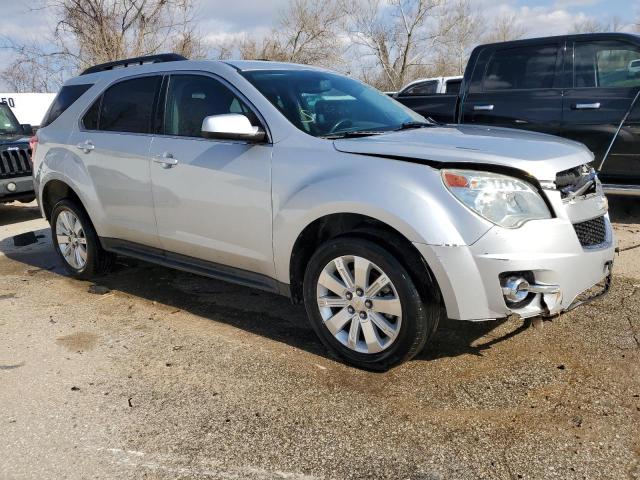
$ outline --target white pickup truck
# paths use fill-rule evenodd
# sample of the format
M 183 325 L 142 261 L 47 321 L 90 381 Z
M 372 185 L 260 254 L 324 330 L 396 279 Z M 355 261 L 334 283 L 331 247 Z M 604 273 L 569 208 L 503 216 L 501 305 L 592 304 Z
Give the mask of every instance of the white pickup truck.
M 451 76 L 449 77 L 435 77 L 419 79 L 409 83 L 400 90 L 395 96 L 418 96 L 438 94 L 458 94 L 463 77 L 461 76 Z

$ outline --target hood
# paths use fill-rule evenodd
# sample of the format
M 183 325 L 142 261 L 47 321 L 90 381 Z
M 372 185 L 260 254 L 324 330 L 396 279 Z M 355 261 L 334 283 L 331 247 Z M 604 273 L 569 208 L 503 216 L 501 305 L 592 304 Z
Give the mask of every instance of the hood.
M 381 156 L 422 161 L 427 164 L 456 163 L 495 165 L 515 168 L 530 174 L 539 180 L 554 181 L 557 173 L 593 161 L 593 154 L 582 144 L 549 135 L 511 129 L 469 125 L 451 125 L 399 131 L 368 137 L 334 140 L 334 146 L 338 151 L 357 154 Z
M 24 134 L 0 134 L 0 148 L 2 148 L 13 145 L 25 144 L 29 144 L 29 138 L 24 136 Z

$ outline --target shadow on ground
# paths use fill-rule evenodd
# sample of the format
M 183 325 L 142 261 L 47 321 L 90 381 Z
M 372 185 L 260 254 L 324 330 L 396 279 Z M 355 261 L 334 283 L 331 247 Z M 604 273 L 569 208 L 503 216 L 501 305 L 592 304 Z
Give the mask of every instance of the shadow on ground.
M 38 207 L 34 205 L 26 206 L 20 203 L 14 203 L 10 204 L 0 204 L 0 227 L 19 223 L 40 218 L 40 212 Z
M 114 271 L 97 279 L 96 283 L 105 287 L 225 324 L 325 357 L 335 359 L 319 341 L 308 324 L 304 307 L 299 305 L 292 305 L 289 299 L 281 296 L 219 281 L 127 258 L 120 258 Z M 416 358 L 425 361 L 467 354 L 480 355 L 494 344 L 508 339 L 524 330 L 525 324 L 510 332 L 474 346 L 480 338 L 487 335 L 504 322 L 486 322 L 476 323 L 445 320 L 440 325 L 428 348 Z M 33 271 L 47 270 L 59 275 L 66 276 L 60 260 L 53 251 L 48 230 L 33 231 L 38 243 L 25 248 L 16 247 L 11 238 L 0 242 L 0 249 L 8 258 L 26 265 Z
M 636 197 L 614 196 L 608 196 L 609 204 L 609 212 L 612 223 L 625 224 L 636 224 L 640 223 L 640 198 Z

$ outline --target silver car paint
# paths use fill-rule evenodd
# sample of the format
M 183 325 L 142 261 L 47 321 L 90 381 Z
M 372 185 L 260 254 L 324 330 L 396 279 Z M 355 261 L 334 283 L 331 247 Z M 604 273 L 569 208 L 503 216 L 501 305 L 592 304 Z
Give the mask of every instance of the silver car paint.
M 217 263 L 229 265 L 272 277 L 274 272 L 271 225 L 271 158 L 273 145 L 250 145 L 240 142 L 221 142 L 199 139 L 155 136 L 153 140 L 150 154 L 152 158 L 170 153 L 180 163 L 172 168 L 164 168 L 156 162 L 151 163 L 151 179 L 159 239 L 163 249 Z
M 423 164 L 379 158 L 385 156 L 514 166 L 544 181 L 552 180 L 557 172 L 589 162 L 593 157 L 582 145 L 552 137 L 502 129 L 468 126 L 420 129 L 355 140 L 331 141 L 312 137 L 297 129 L 235 69 L 312 68 L 278 63 L 185 61 L 120 69 L 75 78 L 67 84 L 96 83 L 92 88 L 52 124 L 40 130 L 34 170 L 39 201 L 46 183 L 54 178 L 67 182 L 78 194 L 101 237 L 114 236 L 262 273 L 288 285 L 292 249 L 300 233 L 315 220 L 334 213 L 359 213 L 385 222 L 415 244 L 433 270 L 443 293 L 447 312 L 451 318 L 474 320 L 503 317 L 511 313 L 502 300 L 497 273 L 524 268 L 535 270 L 560 285 L 564 295 L 556 308 L 565 308 L 577 294 L 603 278 L 603 262 L 613 259 L 613 241 L 597 250 L 588 252 L 580 247 L 571 223 L 606 213 L 606 203 L 601 195 L 565 204 L 557 191 L 545 192 L 558 218 L 529 222 L 515 231 L 497 227 L 468 210 L 446 190 L 438 170 Z M 111 143 L 81 129 L 78 120 L 102 90 L 119 79 L 156 72 L 185 72 L 214 74 L 234 87 L 264 120 L 271 143 L 266 145 L 146 135 L 122 135 Z M 171 152 L 181 163 L 167 170 L 152 161 L 154 155 Z M 89 140 L 100 143 L 105 153 L 83 153 L 75 144 Z M 155 231 L 149 229 L 149 205 L 162 222 Z M 125 153 L 135 154 L 137 167 L 130 169 L 124 161 Z M 124 217 L 130 215 L 141 223 L 138 229 Z M 540 313 L 533 305 L 524 315 Z M 107 178 L 115 179 L 118 185 L 104 184 Z
M 336 149 L 343 152 L 395 156 L 401 155 L 411 158 L 445 162 L 462 162 L 472 164 L 489 164 L 515 168 L 528 173 L 540 180 L 554 181 L 557 173 L 593 159 L 592 153 L 583 145 L 573 141 L 538 133 L 501 128 L 471 125 L 452 125 L 439 127 L 398 132 L 382 136 L 368 137 L 361 139 L 343 139 L 335 142 Z

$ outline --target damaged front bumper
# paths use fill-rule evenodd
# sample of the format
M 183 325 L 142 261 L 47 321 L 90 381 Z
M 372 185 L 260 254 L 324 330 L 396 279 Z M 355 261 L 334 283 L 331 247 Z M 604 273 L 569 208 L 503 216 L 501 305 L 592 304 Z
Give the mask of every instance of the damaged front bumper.
M 612 229 L 607 215 L 605 215 L 606 241 L 594 247 L 584 248 L 579 241 L 571 221 L 561 218 L 531 221 L 517 229 L 493 228 L 472 246 L 439 246 L 415 244 L 431 268 L 438 282 L 449 318 L 454 319 L 478 321 L 504 318 L 514 314 L 524 318 L 542 315 L 551 316 L 574 308 L 601 296 L 609 290 L 615 249 Z M 516 299 L 512 286 L 505 279 L 520 278 L 525 281 L 519 283 L 520 289 L 526 287 L 525 301 L 510 302 L 509 298 Z

